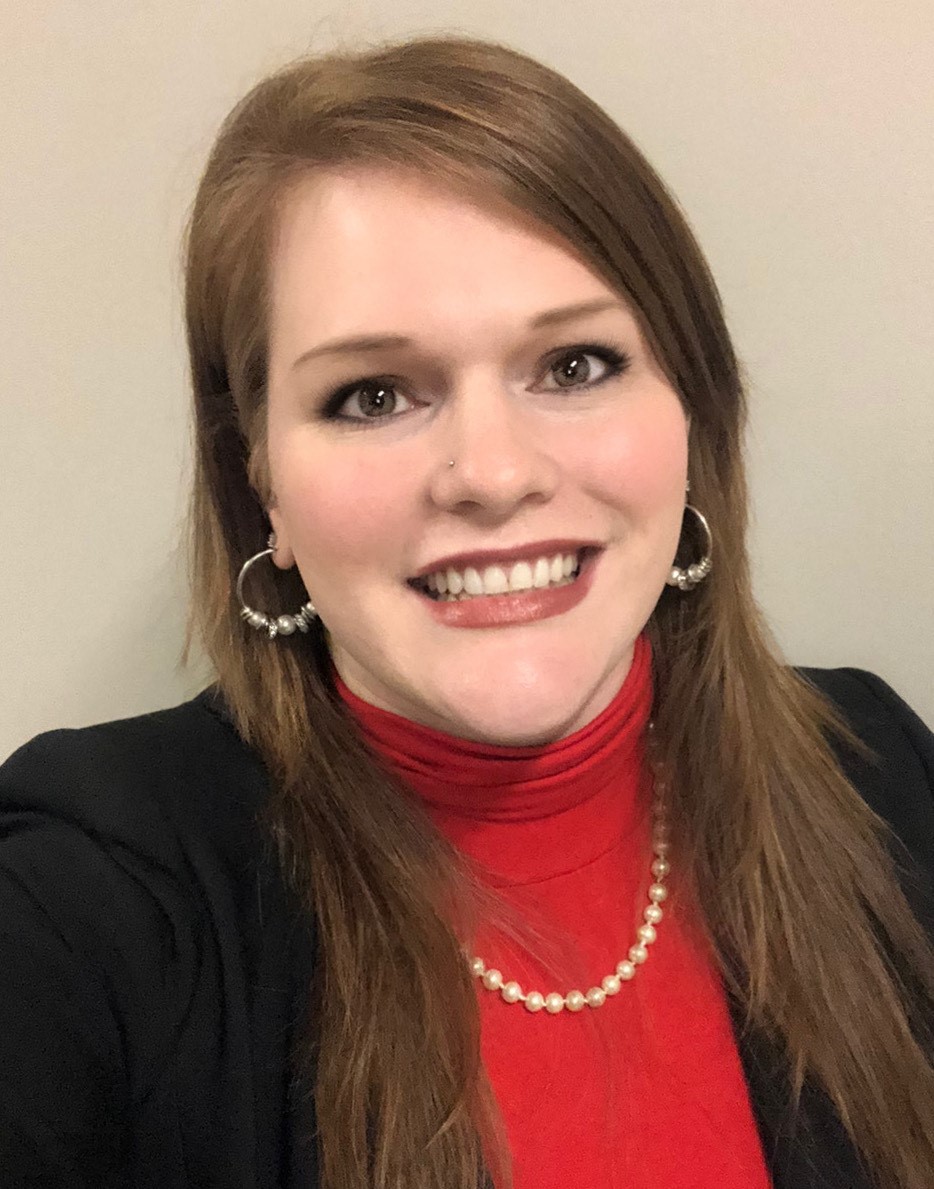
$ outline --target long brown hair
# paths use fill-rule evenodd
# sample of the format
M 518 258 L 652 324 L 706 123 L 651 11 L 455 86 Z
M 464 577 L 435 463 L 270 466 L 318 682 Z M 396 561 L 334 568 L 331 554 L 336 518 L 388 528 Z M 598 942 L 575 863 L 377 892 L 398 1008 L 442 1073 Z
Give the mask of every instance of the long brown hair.
M 934 1000 L 934 952 L 898 883 L 893 834 L 845 778 L 830 743 L 861 748 L 828 701 L 784 663 L 752 597 L 746 548 L 747 494 L 742 455 L 746 407 L 742 378 L 708 268 L 679 208 L 636 147 L 605 113 L 566 79 L 509 47 L 472 39 L 431 36 L 369 50 L 304 58 L 261 81 L 232 111 L 219 133 L 198 191 L 187 236 L 186 308 L 196 422 L 196 470 L 191 515 L 193 594 L 191 636 L 202 640 L 243 737 L 265 758 L 273 789 L 267 818 L 287 874 L 315 922 L 319 945 L 304 1053 L 314 1098 L 325 1189 L 475 1188 L 486 1168 L 499 1186 L 511 1181 L 497 1106 L 479 1057 L 479 1005 L 460 947 L 486 902 L 460 857 L 366 748 L 331 687 L 325 628 L 271 643 L 238 620 L 232 591 L 239 567 L 266 539 L 269 490 L 265 451 L 266 279 L 277 206 L 297 176 L 353 163 L 428 172 L 435 180 L 521 212 L 559 233 L 636 310 L 652 348 L 692 417 L 689 457 L 692 502 L 704 510 L 716 534 L 715 570 L 689 597 L 666 587 L 648 624 L 654 655 L 655 717 L 662 756 L 674 773 L 670 842 L 682 893 L 696 905 L 726 987 L 745 1008 L 746 1024 L 780 1041 L 796 1100 L 806 1075 L 823 1086 L 880 1185 L 925 1189 L 934 1168 L 934 1074 L 912 1020 L 904 978 L 914 981 L 927 1009 Z M 256 605 L 297 609 L 306 596 L 295 570 L 283 575 L 271 567 L 256 576 Z M 697 557 L 687 522 L 678 561 Z

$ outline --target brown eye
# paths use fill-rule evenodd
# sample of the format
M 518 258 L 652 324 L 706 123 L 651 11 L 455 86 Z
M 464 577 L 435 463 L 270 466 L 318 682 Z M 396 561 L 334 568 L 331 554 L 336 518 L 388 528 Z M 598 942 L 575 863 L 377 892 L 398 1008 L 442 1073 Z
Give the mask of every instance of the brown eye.
M 385 413 L 390 413 L 394 411 L 397 401 L 396 395 L 391 386 L 381 383 L 374 383 L 362 386 L 357 390 L 358 398 L 358 407 L 365 417 L 378 417 Z
M 348 424 L 354 422 L 360 426 L 370 423 L 372 427 L 379 421 L 393 421 L 412 409 L 412 399 L 403 393 L 409 384 L 395 376 L 367 376 L 355 380 L 350 384 L 343 384 L 329 396 L 321 414 L 325 421 L 342 421 Z
M 361 422 L 388 419 L 393 415 L 407 411 L 409 401 L 396 390 L 394 383 L 384 379 L 372 378 L 344 386 L 330 397 L 324 409 L 324 416 L 329 419 Z
M 558 389 L 589 388 L 623 372 L 630 365 L 628 356 L 612 348 L 594 344 L 574 347 L 553 358 L 547 374 L 553 377 Z M 551 392 L 557 388 L 548 388 Z
M 591 378 L 591 367 L 588 354 L 583 352 L 579 352 L 567 356 L 553 367 L 552 371 L 559 386 L 565 387 L 588 382 Z

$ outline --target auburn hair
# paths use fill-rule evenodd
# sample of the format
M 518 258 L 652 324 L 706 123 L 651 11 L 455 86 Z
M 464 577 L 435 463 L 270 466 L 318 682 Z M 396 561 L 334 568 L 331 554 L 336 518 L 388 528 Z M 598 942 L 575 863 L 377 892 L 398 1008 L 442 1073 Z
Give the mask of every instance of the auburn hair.
M 299 1060 L 314 1098 L 323 1189 L 475 1189 L 486 1175 L 498 1187 L 512 1184 L 504 1128 L 479 1053 L 479 1006 L 462 948 L 480 915 L 502 909 L 410 795 L 371 754 L 332 686 L 325 626 L 271 643 L 239 620 L 233 591 L 239 568 L 266 541 L 269 489 L 264 435 L 269 251 L 282 201 L 298 178 L 348 166 L 414 171 L 557 232 L 635 311 L 651 347 L 690 415 L 689 468 L 692 501 L 703 509 L 716 534 L 716 567 L 690 597 L 666 587 L 647 626 L 653 651 L 654 715 L 661 757 L 672 771 L 670 847 L 680 893 L 694 904 L 727 990 L 743 1008 L 743 1028 L 761 1030 L 778 1043 L 796 1104 L 806 1077 L 825 1089 L 878 1185 L 928 1189 L 934 1167 L 934 1075 L 920 1030 L 934 1000 L 934 949 L 901 890 L 895 833 L 866 804 L 840 768 L 839 747 L 867 752 L 826 698 L 786 664 L 753 599 L 746 546 L 747 490 L 742 454 L 747 409 L 742 377 L 709 268 L 678 205 L 635 145 L 604 111 L 561 75 L 507 46 L 478 39 L 430 36 L 368 49 L 303 57 L 257 83 L 223 122 L 198 188 L 186 236 L 186 311 L 196 434 L 190 541 L 193 596 L 188 642 L 201 641 L 242 735 L 265 760 L 272 788 L 265 822 L 289 879 L 316 928 L 318 959 L 309 989 L 307 1027 Z M 255 574 L 256 605 L 297 609 L 306 597 L 298 574 L 269 567 Z M 687 516 L 677 561 L 685 565 L 698 555 Z

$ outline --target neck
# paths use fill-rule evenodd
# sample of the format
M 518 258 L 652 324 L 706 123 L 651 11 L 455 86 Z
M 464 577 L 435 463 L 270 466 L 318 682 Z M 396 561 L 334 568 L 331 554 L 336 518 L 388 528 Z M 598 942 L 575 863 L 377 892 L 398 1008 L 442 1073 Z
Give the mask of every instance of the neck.
M 501 882 L 526 883 L 579 867 L 608 848 L 641 823 L 650 798 L 651 782 L 647 777 L 644 738 L 652 704 L 651 649 L 644 634 L 637 639 L 630 670 L 612 702 L 586 726 L 561 740 L 536 747 L 510 747 L 464 740 L 372 706 L 353 694 L 335 673 L 335 685 L 369 745 L 422 800 L 439 829 L 460 848 L 501 876 Z M 559 848 L 552 842 L 556 829 L 562 840 Z

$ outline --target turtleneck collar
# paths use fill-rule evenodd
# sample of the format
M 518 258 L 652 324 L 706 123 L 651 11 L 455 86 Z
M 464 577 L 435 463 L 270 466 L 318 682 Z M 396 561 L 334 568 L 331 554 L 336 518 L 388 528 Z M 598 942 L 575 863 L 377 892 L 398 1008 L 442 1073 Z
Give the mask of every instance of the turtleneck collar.
M 652 705 L 651 648 L 644 633 L 637 638 L 629 672 L 611 703 L 591 722 L 565 738 L 542 746 L 510 747 L 462 739 L 371 705 L 350 691 L 335 670 L 334 677 L 337 690 L 358 723 L 371 747 L 424 799 L 429 810 L 445 819 L 462 818 L 476 822 L 527 822 L 561 815 L 590 799 L 611 784 L 619 789 L 633 783 L 644 758 L 643 740 Z

